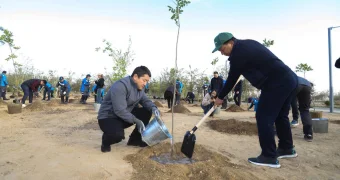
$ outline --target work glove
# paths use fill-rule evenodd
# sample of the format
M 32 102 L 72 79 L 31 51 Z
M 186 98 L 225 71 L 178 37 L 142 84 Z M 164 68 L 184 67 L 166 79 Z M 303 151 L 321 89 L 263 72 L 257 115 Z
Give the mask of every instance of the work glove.
M 160 119 L 160 112 L 157 107 L 152 107 L 152 112 L 156 117 Z
M 144 123 L 140 120 L 136 118 L 134 118 L 133 121 L 136 125 L 136 127 L 141 134 L 142 134 L 142 133 L 145 129 Z
M 63 94 L 66 95 L 66 92 L 64 90 Z

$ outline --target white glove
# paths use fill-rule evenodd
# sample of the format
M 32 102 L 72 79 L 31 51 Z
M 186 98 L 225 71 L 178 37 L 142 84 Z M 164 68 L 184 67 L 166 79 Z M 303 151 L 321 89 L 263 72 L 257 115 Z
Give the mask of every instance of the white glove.
M 63 94 L 66 95 L 66 91 L 64 91 Z

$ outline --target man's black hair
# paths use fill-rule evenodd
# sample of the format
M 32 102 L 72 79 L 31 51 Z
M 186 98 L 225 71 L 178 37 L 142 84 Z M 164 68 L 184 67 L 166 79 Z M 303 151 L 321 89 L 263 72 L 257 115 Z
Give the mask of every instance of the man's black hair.
M 47 82 L 46 80 L 42 80 L 46 86 Z
M 236 39 L 237 38 L 233 37 L 231 39 L 223 43 L 223 45 L 226 44 L 231 41 L 235 41 Z
M 151 73 L 149 69 L 145 66 L 138 66 L 140 67 L 136 67 L 131 75 L 132 76 L 134 76 L 134 74 L 138 74 L 137 75 L 139 79 L 140 77 L 145 75 L 146 74 L 150 77 L 151 77 Z
M 218 74 L 218 72 L 216 71 L 214 71 L 214 74 Z

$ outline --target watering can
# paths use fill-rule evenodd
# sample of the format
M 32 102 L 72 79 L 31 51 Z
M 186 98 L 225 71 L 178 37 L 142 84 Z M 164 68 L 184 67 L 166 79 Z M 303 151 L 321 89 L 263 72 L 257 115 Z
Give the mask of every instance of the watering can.
M 169 138 L 171 139 L 172 137 L 165 125 L 159 117 L 154 117 L 149 123 L 141 134 L 142 135 L 142 139 L 148 146 L 152 146 L 157 144 L 166 139 Z

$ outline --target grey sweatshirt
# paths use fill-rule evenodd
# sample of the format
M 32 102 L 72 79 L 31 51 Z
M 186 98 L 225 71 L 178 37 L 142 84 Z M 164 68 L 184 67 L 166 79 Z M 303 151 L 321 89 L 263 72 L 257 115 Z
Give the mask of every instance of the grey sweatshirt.
M 98 113 L 98 120 L 103 119 L 110 118 L 117 119 L 121 119 L 129 123 L 133 124 L 134 115 L 131 112 L 135 106 L 139 103 L 145 108 L 152 111 L 152 107 L 156 107 L 152 101 L 148 99 L 144 92 L 137 89 L 137 86 L 129 75 L 126 77 L 121 79 L 115 82 L 110 88 L 109 92 L 105 96 L 102 102 L 100 109 Z

